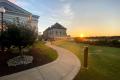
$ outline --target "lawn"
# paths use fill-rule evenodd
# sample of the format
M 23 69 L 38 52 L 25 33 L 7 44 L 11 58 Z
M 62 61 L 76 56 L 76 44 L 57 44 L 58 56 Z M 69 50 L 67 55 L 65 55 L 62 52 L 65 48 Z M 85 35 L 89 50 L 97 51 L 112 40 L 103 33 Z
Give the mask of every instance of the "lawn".
M 43 65 L 49 63 L 53 61 L 57 58 L 57 52 L 49 47 L 46 46 L 44 42 L 37 42 L 32 46 L 31 46 L 30 50 L 28 52 L 24 52 L 25 55 L 30 55 L 34 57 L 32 58 L 34 58 L 32 63 L 27 65 L 22 65 L 14 67 L 8 67 L 8 64 L 7 66 L 6 61 L 10 59 L 19 55 L 17 52 L 19 51 L 15 49 L 13 49 L 8 53 L 4 54 L 0 54 L 0 76 L 4 76 L 10 74 L 18 72 L 29 69 L 35 67 Z
M 82 67 L 80 71 L 77 76 L 76 76 L 74 80 L 120 80 L 120 48 L 107 47 L 99 46 L 94 46 L 80 43 L 76 43 L 72 41 L 57 41 L 55 42 L 54 43 L 54 44 L 60 46 L 69 50 L 73 52 L 80 60 L 82 64 Z M 89 65 L 88 70 L 83 70 L 83 52 L 84 46 L 89 46 Z
M 48 56 L 46 57 L 50 60 L 48 61 L 52 61 L 56 59 L 57 57 L 57 52 L 51 48 L 45 45 L 45 42 L 39 42 L 41 41 L 37 42 L 33 45 L 33 49 L 38 49 L 38 53 L 43 55 Z

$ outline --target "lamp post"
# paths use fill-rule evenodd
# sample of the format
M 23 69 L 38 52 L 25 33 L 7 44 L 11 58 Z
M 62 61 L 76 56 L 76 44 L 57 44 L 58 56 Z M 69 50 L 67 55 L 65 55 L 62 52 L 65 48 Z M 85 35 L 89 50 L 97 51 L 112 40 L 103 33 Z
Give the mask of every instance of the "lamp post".
M 1 18 L 1 26 L 2 30 L 1 28 L 1 35 L 3 32 L 3 15 L 5 12 L 5 8 L 3 7 L 0 8 Z
M 5 12 L 5 8 L 3 7 L 0 8 L 1 18 L 1 36 L 3 35 L 3 15 Z M 2 42 L 1 43 L 1 48 L 3 54 L 4 52 L 4 47 Z M 3 40 L 3 38 L 1 37 L 1 41 L 4 41 Z

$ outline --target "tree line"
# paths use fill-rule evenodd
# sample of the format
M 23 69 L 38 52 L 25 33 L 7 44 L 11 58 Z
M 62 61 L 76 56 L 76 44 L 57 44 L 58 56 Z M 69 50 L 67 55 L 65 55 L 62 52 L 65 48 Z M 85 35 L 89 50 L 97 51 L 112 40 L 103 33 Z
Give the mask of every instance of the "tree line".
M 75 36 L 74 41 L 78 43 L 83 43 L 92 45 L 105 46 L 116 47 L 120 48 L 120 39 L 115 38 L 109 39 L 111 38 L 105 38 L 103 39 L 99 38 L 95 39 L 96 38 L 92 39 L 94 38 L 84 38 L 76 37 Z

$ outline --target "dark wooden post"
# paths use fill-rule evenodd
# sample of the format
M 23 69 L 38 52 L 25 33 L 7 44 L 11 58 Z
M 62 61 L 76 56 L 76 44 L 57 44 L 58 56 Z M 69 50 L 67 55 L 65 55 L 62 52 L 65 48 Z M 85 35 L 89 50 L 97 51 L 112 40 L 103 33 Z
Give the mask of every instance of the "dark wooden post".
M 88 46 L 85 46 L 84 49 L 84 68 L 88 68 Z

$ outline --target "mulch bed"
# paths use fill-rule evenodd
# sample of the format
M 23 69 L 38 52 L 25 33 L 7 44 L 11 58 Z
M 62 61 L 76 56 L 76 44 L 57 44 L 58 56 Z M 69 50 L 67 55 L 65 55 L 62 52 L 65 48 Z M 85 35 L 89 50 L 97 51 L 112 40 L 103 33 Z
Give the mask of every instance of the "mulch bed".
M 17 56 L 20 54 L 14 54 L 10 52 L 7 52 L 3 54 L 0 53 L 0 77 L 3 76 L 18 72 L 28 69 L 39 66 L 43 65 L 52 61 L 51 59 L 47 58 L 47 56 L 43 54 L 42 55 L 42 51 L 41 53 L 39 48 L 33 48 L 35 49 L 31 49 L 30 52 L 26 53 L 23 54 L 28 55 L 29 55 L 33 56 L 34 60 L 33 59 L 33 63 L 26 65 L 22 65 L 14 67 L 8 67 L 7 63 L 5 62 L 12 58 Z

